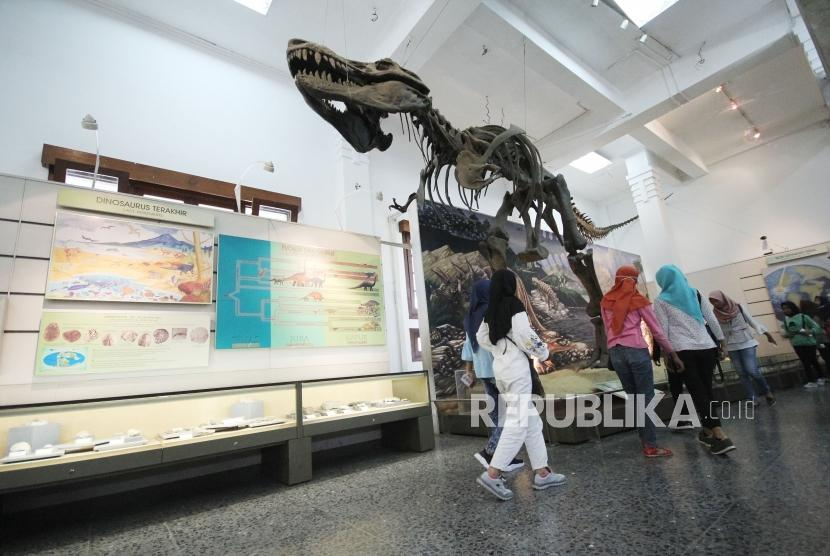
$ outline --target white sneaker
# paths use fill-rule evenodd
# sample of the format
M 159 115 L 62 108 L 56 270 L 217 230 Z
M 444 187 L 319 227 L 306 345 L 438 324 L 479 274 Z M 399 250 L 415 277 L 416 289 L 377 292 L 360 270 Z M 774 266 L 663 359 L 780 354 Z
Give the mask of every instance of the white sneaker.
M 485 470 L 489 469 L 492 459 L 492 455 L 487 453 L 486 449 L 474 454 L 474 458 L 483 466 Z M 524 467 L 524 462 L 519 458 L 514 458 L 506 467 L 502 472 L 508 473 L 512 473 L 521 469 Z
M 503 501 L 510 500 L 513 496 L 513 492 L 507 488 L 504 478 L 500 476 L 494 479 L 490 477 L 488 473 L 484 471 L 476 480 L 477 483 L 493 495 Z
M 808 389 L 814 389 L 818 387 L 817 383 L 813 382 L 809 382 L 805 384 L 804 383 L 803 388 Z
M 555 486 L 559 486 L 566 483 L 566 477 L 561 474 L 554 473 L 548 468 L 549 474 L 542 478 L 538 473 L 534 474 L 533 488 L 537 490 L 543 490 Z
M 817 381 L 817 386 L 821 387 L 825 386 L 825 378 L 818 378 Z

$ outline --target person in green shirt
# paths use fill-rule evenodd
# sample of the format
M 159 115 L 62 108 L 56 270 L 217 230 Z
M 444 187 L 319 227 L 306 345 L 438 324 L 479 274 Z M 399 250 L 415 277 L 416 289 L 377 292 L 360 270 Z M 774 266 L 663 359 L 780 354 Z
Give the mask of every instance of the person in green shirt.
M 817 360 L 817 342 L 816 337 L 820 330 L 818 324 L 808 316 L 802 313 L 796 304 L 785 300 L 781 305 L 782 311 L 785 316 L 784 322 L 781 326 L 782 335 L 789 339 L 804 368 L 804 387 L 811 389 L 825 384 L 824 373 Z

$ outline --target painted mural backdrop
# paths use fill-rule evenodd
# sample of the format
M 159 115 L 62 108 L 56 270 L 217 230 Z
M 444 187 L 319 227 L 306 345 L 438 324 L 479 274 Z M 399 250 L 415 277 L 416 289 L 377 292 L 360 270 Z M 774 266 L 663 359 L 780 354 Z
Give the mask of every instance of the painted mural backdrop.
M 105 301 L 211 304 L 213 269 L 213 234 L 202 230 L 170 226 L 135 220 L 125 220 L 59 210 L 56 218 L 45 297 L 49 299 L 72 299 Z
M 383 294 L 379 255 L 329 249 L 231 236 L 220 235 L 217 307 L 216 349 L 350 346 L 385 345 Z
M 784 316 L 781 310 L 781 302 L 790 301 L 798 305 L 803 300 L 812 301 L 817 296 L 830 296 L 830 255 L 826 254 L 790 261 L 770 267 L 764 273 L 765 284 L 769 292 L 775 315 L 778 320 L 783 322 Z
M 427 201 L 419 211 L 419 223 L 436 390 L 438 397 L 451 397 L 456 393 L 455 370 L 464 368 L 460 356 L 465 336 L 462 324 L 471 286 L 476 280 L 488 277 L 491 272 L 488 263 L 478 252 L 478 243 L 485 239 L 494 221 L 492 217 Z M 548 259 L 528 264 L 518 261 L 516 254 L 524 248 L 525 235 L 524 226 L 508 222 L 507 231 L 510 237 L 508 257 L 508 265 L 520 278 L 530 304 L 529 317 L 532 325 L 548 344 L 552 355 L 551 361 L 546 363 L 548 372 L 561 378 L 576 376 L 575 370 L 588 366 L 594 359 L 594 330 L 586 313 L 587 293 L 568 265 L 566 252 L 552 234 L 546 234 L 541 242 L 550 252 Z M 594 245 L 593 250 L 596 270 L 603 292 L 611 288 L 616 268 L 639 260 L 638 255 Z M 611 380 L 617 377 L 611 372 L 603 371 L 586 383 L 588 392 L 596 390 L 594 386 L 599 380 Z

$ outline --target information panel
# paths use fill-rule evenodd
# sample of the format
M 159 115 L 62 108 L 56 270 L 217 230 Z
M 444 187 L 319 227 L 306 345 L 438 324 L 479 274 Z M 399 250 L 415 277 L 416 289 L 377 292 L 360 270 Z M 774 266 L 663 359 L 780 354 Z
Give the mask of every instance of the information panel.
M 209 362 L 210 313 L 202 312 L 71 311 L 66 310 L 47 310 L 42 313 L 36 359 L 35 374 L 41 376 L 139 371 L 181 368 L 207 367 Z
M 386 344 L 380 255 L 305 246 L 223 235 L 219 235 L 219 246 L 216 349 L 353 346 L 382 345 Z

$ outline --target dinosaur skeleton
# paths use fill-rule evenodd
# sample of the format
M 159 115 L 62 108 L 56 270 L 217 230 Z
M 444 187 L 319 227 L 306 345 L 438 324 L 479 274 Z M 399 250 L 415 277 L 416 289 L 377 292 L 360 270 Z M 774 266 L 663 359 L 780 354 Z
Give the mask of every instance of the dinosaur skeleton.
M 422 202 L 426 196 L 451 205 L 449 177 L 453 168 L 458 194 L 466 208 L 476 210 L 480 198 L 495 180 L 504 179 L 512 183 L 512 190 L 505 194 L 497 214 L 495 227 L 479 247 L 493 269 L 505 268 L 508 238 L 505 228 L 508 218 L 515 209 L 523 221 L 526 233 L 526 249 L 518 254 L 520 261 L 531 262 L 546 259 L 548 251 L 539 241 L 543 220 L 568 252 L 569 264 L 589 293 L 588 313 L 595 325 L 597 354 L 604 363 L 606 356 L 606 343 L 599 315 L 599 303 L 602 293 L 594 270 L 591 249 L 583 251 L 591 240 L 600 239 L 637 218 L 606 227 L 599 227 L 575 207 L 563 175 L 552 175 L 545 169 L 539 152 L 524 131 L 515 126 L 508 128 L 492 125 L 457 130 L 433 107 L 428 88 L 417 75 L 387 58 L 369 63 L 345 59 L 324 46 L 298 39 L 291 39 L 286 52 L 290 73 L 308 105 L 340 133 L 356 151 L 363 153 L 375 149 L 384 151 L 391 145 L 392 135 L 383 132 L 379 121 L 397 112 L 410 138 L 416 143 L 424 159 L 418 189 L 403 206 L 396 203 L 391 207 L 405 212 L 412 201 Z M 553 214 L 556 210 L 563 221 L 561 234 Z

